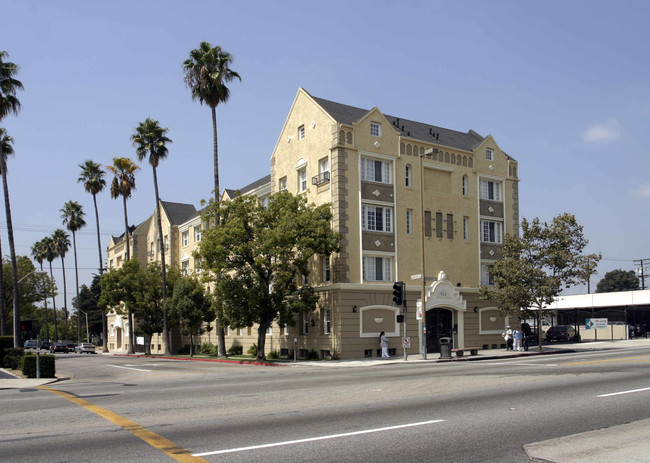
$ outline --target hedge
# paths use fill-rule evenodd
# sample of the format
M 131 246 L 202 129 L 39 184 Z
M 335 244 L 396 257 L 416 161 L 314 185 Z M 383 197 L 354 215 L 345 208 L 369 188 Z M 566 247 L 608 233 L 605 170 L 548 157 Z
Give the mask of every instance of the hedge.
M 40 356 L 40 378 L 55 378 L 55 355 L 44 354 Z M 23 357 L 21 366 L 22 374 L 29 378 L 36 378 L 36 360 L 37 356 L 34 354 L 28 354 Z

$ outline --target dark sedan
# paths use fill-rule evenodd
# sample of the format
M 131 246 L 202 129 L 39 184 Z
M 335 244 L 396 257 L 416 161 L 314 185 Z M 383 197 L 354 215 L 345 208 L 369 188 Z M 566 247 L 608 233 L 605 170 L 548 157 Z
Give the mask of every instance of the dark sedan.
M 574 338 L 576 333 L 574 327 L 570 325 L 557 325 L 550 327 L 546 334 L 546 342 L 559 341 L 563 341 L 567 342 Z
M 69 351 L 67 344 L 63 342 L 55 342 L 51 344 L 50 348 L 50 352 L 54 353 L 59 352 L 68 353 Z

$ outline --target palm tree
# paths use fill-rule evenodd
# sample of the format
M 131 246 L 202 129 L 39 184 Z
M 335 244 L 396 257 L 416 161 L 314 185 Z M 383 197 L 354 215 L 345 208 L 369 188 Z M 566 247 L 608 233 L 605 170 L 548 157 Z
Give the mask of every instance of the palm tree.
M 56 245 L 53 238 L 51 236 L 47 236 L 43 238 L 42 243 L 45 254 L 45 259 L 49 262 L 50 276 L 51 280 L 54 281 L 52 263 L 56 257 L 58 257 Z M 53 311 L 54 335 L 54 341 L 58 341 L 58 330 L 57 323 L 56 310 L 55 291 L 53 291 L 52 294 Z M 46 335 L 49 337 L 49 330 Z
M 67 298 L 67 289 L 65 267 L 65 256 L 70 247 L 70 241 L 69 236 L 63 229 L 58 229 L 53 232 L 52 238 L 56 247 L 57 253 L 61 259 L 63 276 L 63 286 L 64 312 L 65 322 L 67 323 L 68 319 Z
M 140 168 L 130 159 L 122 157 L 122 158 L 114 157 L 112 166 L 106 166 L 115 176 L 111 184 L 111 196 L 114 200 L 121 196 L 123 200 L 125 228 L 126 253 L 125 257 L 127 261 L 130 260 L 129 227 L 128 224 L 127 205 L 126 200 L 131 197 L 132 191 L 136 189 L 135 178 L 135 171 Z M 130 309 L 128 313 L 129 323 L 129 342 L 128 353 L 134 353 L 134 346 L 135 342 L 133 313 Z
M 213 135 L 214 190 L 215 201 L 219 201 L 218 138 L 217 134 L 216 107 L 221 103 L 226 103 L 230 96 L 230 91 L 225 84 L 237 78 L 241 81 L 241 77 L 234 71 L 229 68 L 233 61 L 233 57 L 219 46 L 212 47 L 209 42 L 203 41 L 198 48 L 191 51 L 188 59 L 183 64 L 185 85 L 191 90 L 192 99 L 206 104 L 211 108 Z M 217 319 L 218 349 L 219 356 L 225 356 L 225 331 Z
M 76 232 L 87 225 L 84 219 L 85 213 L 82 207 L 78 202 L 70 200 L 64 204 L 64 207 L 60 210 L 63 223 L 72 232 L 73 240 L 73 250 L 75 265 L 75 274 L 76 300 L 79 301 L 79 290 L 78 267 L 76 239 Z M 77 325 L 78 343 L 81 343 L 81 317 L 77 309 Z
M 173 142 L 165 135 L 169 129 L 160 127 L 159 122 L 149 117 L 144 122 L 140 122 L 131 137 L 132 142 L 136 149 L 138 160 L 142 162 L 148 155 L 149 162 L 153 170 L 153 184 L 154 182 L 156 220 L 161 257 L 162 279 L 163 319 L 163 342 L 165 355 L 170 355 L 168 316 L 166 305 L 164 302 L 167 298 L 166 283 L 165 242 L 164 244 L 161 220 L 161 212 L 159 192 L 157 176 L 157 168 L 160 161 L 166 159 L 168 152 L 166 144 Z
M 7 135 L 5 129 L 0 129 L 0 167 L 2 171 L 4 190 L 5 208 L 7 220 L 7 226 L 13 276 L 13 320 L 14 348 L 22 347 L 20 328 L 20 313 L 17 266 L 9 197 L 6 174 L 6 161 L 8 156 L 14 154 L 12 138 Z M 7 51 L 0 51 L 0 122 L 11 113 L 17 115 L 21 107 L 20 101 L 16 98 L 16 90 L 23 90 L 23 84 L 13 77 L 18 73 L 18 65 L 3 60 L 8 57 Z M 4 291 L 2 291 L 2 307 L 5 312 L 4 299 Z
M 218 46 L 212 47 L 211 43 L 203 41 L 198 48 L 191 51 L 189 57 L 183 64 L 185 84 L 190 90 L 194 101 L 198 99 L 201 104 L 206 104 L 211 108 L 213 132 L 214 191 L 216 200 L 218 201 L 219 183 L 218 154 L 216 108 L 220 103 L 226 103 L 230 96 L 230 91 L 225 84 L 237 78 L 241 81 L 241 77 L 234 71 L 229 69 L 234 57 Z
M 32 245 L 31 254 L 34 260 L 39 263 L 40 269 L 43 272 L 43 263 L 47 258 L 47 245 L 42 241 L 38 241 Z M 49 336 L 48 318 L 47 309 L 47 296 L 44 299 L 44 310 L 45 326 L 46 340 Z
M 102 257 L 99 219 L 96 195 L 102 191 L 106 185 L 105 177 L 105 172 L 101 169 L 101 165 L 90 160 L 86 160 L 84 163 L 79 165 L 82 171 L 77 181 L 83 184 L 86 191 L 92 194 L 94 206 L 96 221 L 99 262 L 99 271 L 101 276 L 104 270 L 104 265 Z M 103 352 L 108 352 L 107 335 L 107 327 L 106 314 L 102 310 L 102 326 Z
M 106 166 L 115 176 L 111 184 L 111 196 L 114 200 L 121 196 L 123 200 L 125 228 L 126 254 L 126 260 L 130 260 L 129 228 L 128 224 L 127 205 L 126 200 L 131 197 L 132 191 L 136 189 L 135 178 L 135 171 L 140 168 L 130 159 L 122 157 L 114 157 L 112 166 Z

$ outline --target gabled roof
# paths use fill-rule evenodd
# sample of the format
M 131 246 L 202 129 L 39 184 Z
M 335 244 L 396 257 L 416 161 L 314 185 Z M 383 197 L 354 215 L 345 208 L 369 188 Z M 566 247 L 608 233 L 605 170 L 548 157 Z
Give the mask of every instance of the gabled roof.
M 124 240 L 125 233 L 123 233 L 117 236 L 113 235 L 111 235 L 114 244 L 116 245 Z M 135 230 L 140 224 L 137 226 L 133 225 L 129 226 L 129 234 L 132 235 Z
M 263 186 L 270 183 L 271 179 L 271 175 L 270 174 L 257 180 L 241 188 L 235 190 L 233 189 L 225 189 L 225 193 L 226 192 L 230 198 L 234 198 L 240 194 L 246 194 Z
M 187 221 L 194 216 L 197 215 L 197 210 L 193 205 L 189 204 L 170 202 L 161 200 L 162 206 L 169 220 L 171 225 L 178 225 Z
M 448 129 L 441 127 L 409 120 L 388 115 L 383 115 L 391 124 L 393 128 L 402 134 L 403 136 L 429 143 L 441 145 L 464 150 L 471 151 L 482 143 L 486 139 L 471 129 L 466 133 Z M 332 117 L 340 123 L 348 125 L 352 125 L 362 119 L 369 111 L 369 110 L 359 108 L 311 96 L 313 100 L 319 105 Z

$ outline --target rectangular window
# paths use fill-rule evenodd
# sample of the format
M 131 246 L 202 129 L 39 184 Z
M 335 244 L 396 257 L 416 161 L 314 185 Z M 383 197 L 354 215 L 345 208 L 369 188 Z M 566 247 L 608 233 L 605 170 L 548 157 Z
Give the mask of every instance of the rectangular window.
M 407 187 L 411 187 L 412 185 L 412 170 L 411 165 L 407 165 L 405 168 L 405 186 Z
M 361 158 L 361 179 L 367 181 L 379 182 L 389 184 L 392 182 L 391 177 L 391 163 L 388 162 L 365 158 Z
M 183 247 L 185 247 L 189 245 L 189 233 L 190 232 L 186 231 L 182 233 L 182 241 Z
M 289 334 L 289 329 L 287 324 L 285 324 L 281 329 L 281 330 L 280 334 L 286 336 L 290 335 Z
M 288 178 L 284 177 L 279 180 L 279 188 L 280 192 L 283 192 L 287 190 L 287 179 Z
M 200 258 L 196 258 L 194 259 L 195 273 L 201 273 L 202 269 L 202 262 Z
M 440 239 L 443 237 L 443 214 L 440 212 L 436 212 L 436 237 Z
M 480 199 L 497 201 L 501 201 L 501 184 L 502 183 L 490 180 L 486 180 L 480 179 Z
M 181 271 L 182 275 L 187 276 L 189 273 L 189 261 L 185 261 L 181 263 Z
M 388 257 L 364 256 L 363 259 L 363 281 L 392 281 L 392 258 Z
M 469 239 L 469 217 L 464 217 L 463 220 L 463 239 L 466 241 L 470 240 Z
M 303 125 L 298 128 L 298 137 L 300 140 L 305 138 L 305 129 L 304 125 Z
M 273 335 L 273 328 L 274 327 L 270 326 L 267 328 L 266 335 L 271 336 Z
M 330 256 L 324 256 L 323 261 L 323 279 L 326 283 L 327 282 L 331 281 L 331 273 L 330 260 Z
M 502 244 L 502 230 L 503 224 L 499 222 L 487 220 L 481 220 L 482 242 L 498 244 Z
M 309 330 L 309 314 L 304 312 L 300 314 L 301 318 L 301 334 L 303 335 L 307 335 Z
M 323 318 L 324 332 L 325 335 L 329 335 L 331 332 L 331 310 L 327 309 L 325 309 L 323 314 Z
M 320 160 L 319 161 L 319 173 L 321 174 L 325 172 L 329 172 L 329 160 L 327 157 Z
M 413 212 L 411 209 L 407 209 L 406 212 L 406 231 L 407 235 L 412 235 L 413 233 Z
M 425 211 L 424 216 L 425 223 L 424 224 L 424 228 L 425 236 L 427 237 L 431 237 L 432 235 L 432 216 L 430 211 Z
M 194 238 L 195 242 L 200 242 L 202 238 L 202 230 L 201 226 L 196 226 L 198 227 L 194 227 Z
M 307 178 L 306 169 L 304 168 L 298 171 L 298 191 L 301 192 L 306 191 L 307 187 Z
M 169 240 L 167 235 L 165 235 L 164 238 L 164 249 L 166 252 L 169 248 Z
M 451 240 L 453 240 L 454 236 L 454 225 L 453 214 L 447 214 L 446 217 L 447 238 Z
M 381 124 L 372 122 L 370 124 L 370 132 L 372 136 L 375 136 L 380 137 L 381 135 Z
M 481 267 L 481 284 L 485 286 L 493 286 L 494 282 L 493 277 L 490 272 L 493 267 L 493 265 L 489 264 L 483 264 Z
M 362 205 L 362 229 L 365 231 L 375 231 L 392 232 L 392 209 L 383 207 L 366 205 Z
M 267 208 L 269 204 L 269 196 L 264 196 L 259 199 L 261 206 Z
M 494 160 L 493 159 L 493 153 L 492 149 L 488 149 L 490 148 L 486 149 L 486 159 L 490 161 Z

